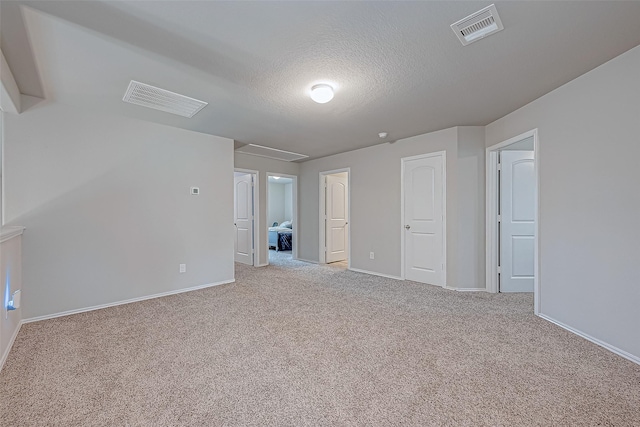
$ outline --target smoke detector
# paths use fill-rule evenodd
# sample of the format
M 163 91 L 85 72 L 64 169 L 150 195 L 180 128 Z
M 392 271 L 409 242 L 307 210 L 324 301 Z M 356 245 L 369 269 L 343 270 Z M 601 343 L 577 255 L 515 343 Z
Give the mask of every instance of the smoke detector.
M 202 101 L 139 82 L 131 80 L 123 99 L 123 101 L 137 105 L 159 110 L 189 118 L 193 117 L 197 113 L 209 103 Z
M 504 29 L 504 28 L 494 3 L 462 19 L 451 25 L 452 30 L 454 31 L 461 42 L 465 46 Z

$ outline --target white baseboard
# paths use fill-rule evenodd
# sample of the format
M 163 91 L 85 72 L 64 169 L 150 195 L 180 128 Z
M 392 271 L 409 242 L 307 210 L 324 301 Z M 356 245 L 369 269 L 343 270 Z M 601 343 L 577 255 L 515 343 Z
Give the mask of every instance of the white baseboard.
M 263 264 L 258 264 L 254 266 L 256 267 L 264 267 L 270 265 L 267 263 L 261 263 Z
M 457 288 L 445 286 L 444 289 L 456 291 L 461 292 L 486 292 L 486 288 Z
M 24 321 L 21 321 L 15 331 L 11 338 L 5 351 L 0 360 L 0 371 L 2 370 L 14 343 L 15 340 L 19 332 Z
M 591 336 L 585 333 L 567 325 L 552 318 L 544 314 L 538 313 L 537 316 L 543 319 L 555 324 L 560 327 L 579 336 L 600 346 L 630 361 L 640 365 L 640 357 L 636 356 Z
M 371 275 L 388 278 L 396 280 L 403 280 L 401 277 L 397 276 L 389 275 L 381 273 L 350 267 L 349 266 L 348 270 L 352 271 Z
M 95 310 L 137 302 L 156 298 L 178 294 L 197 290 L 235 282 L 235 278 L 230 280 L 223 281 L 197 286 L 171 291 L 125 300 L 104 304 L 78 309 L 46 315 L 34 317 L 22 320 L 22 323 L 29 323 L 61 317 Z
M 319 264 L 319 262 L 317 261 L 309 260 L 301 258 L 294 258 L 295 260 L 309 263 L 314 264 Z

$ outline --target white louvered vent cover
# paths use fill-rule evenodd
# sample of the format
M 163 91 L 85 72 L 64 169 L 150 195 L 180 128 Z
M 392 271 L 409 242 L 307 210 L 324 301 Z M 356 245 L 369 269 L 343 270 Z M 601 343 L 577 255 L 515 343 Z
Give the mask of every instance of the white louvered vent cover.
M 300 160 L 308 157 L 309 156 L 296 153 L 286 151 L 263 146 L 253 144 L 249 144 L 236 149 L 235 151 L 247 154 L 263 157 L 286 161 L 291 161 Z
M 190 118 L 192 117 L 209 103 L 202 101 L 172 92 L 132 80 L 123 98 L 123 101 L 137 105 L 155 109 Z
M 467 45 L 504 29 L 503 25 L 495 7 L 493 4 L 451 25 L 451 27 L 463 45 Z

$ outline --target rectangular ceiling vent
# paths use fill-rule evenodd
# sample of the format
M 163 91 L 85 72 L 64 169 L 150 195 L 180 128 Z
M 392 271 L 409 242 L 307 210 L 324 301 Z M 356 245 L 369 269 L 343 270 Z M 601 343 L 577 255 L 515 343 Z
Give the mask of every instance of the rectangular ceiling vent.
M 287 151 L 272 148 L 253 144 L 249 144 L 236 149 L 235 151 L 247 154 L 263 157 L 286 161 L 294 161 L 303 159 L 309 157 L 306 155 L 304 155 Z
M 504 29 L 504 28 L 494 3 L 473 14 L 451 25 L 451 27 L 463 45 L 467 45 Z
M 192 117 L 209 103 L 202 101 L 172 92 L 132 80 L 123 98 L 123 101 L 133 104 L 171 113 L 190 118 Z

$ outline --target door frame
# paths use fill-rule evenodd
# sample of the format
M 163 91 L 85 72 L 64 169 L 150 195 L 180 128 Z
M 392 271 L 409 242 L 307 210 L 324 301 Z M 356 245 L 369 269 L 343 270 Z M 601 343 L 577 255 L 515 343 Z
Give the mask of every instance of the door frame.
M 259 240 L 258 227 L 256 223 L 256 218 L 259 218 L 259 172 L 256 170 L 238 168 L 234 168 L 234 176 L 236 172 L 247 174 L 251 174 L 253 179 L 253 218 L 252 225 L 253 231 L 252 236 L 253 266 L 259 266 L 259 255 L 256 249 L 257 249 Z M 235 198 L 235 187 L 234 189 L 234 200 Z
M 269 254 L 268 229 L 270 225 L 266 223 L 269 206 L 269 176 L 275 176 L 293 179 L 292 180 L 292 220 L 293 224 L 292 245 L 292 258 L 296 260 L 298 259 L 298 243 L 297 245 L 299 227 L 298 220 L 298 176 L 281 173 L 270 172 L 266 172 L 266 208 L 264 220 L 266 224 L 264 238 L 265 236 L 265 245 L 262 246 L 266 251 L 267 256 L 266 259 L 266 265 L 269 265 Z
M 534 313 L 538 315 L 540 302 L 539 281 L 540 274 L 539 259 L 539 222 L 540 218 L 539 205 L 539 188 L 540 184 L 539 161 L 540 148 L 538 138 L 538 132 L 537 128 L 486 148 L 486 288 L 487 292 L 499 293 L 498 274 L 499 247 L 498 232 L 498 181 L 497 177 L 498 167 L 498 152 L 508 146 L 533 136 L 534 154 L 534 173 L 535 177 L 534 200 L 535 221 L 534 228 Z
M 325 215 L 326 199 L 325 187 L 324 186 L 325 182 L 324 178 L 328 175 L 347 172 L 347 176 L 347 232 L 347 255 L 348 269 L 351 268 L 351 187 L 351 176 L 350 167 L 343 168 L 319 172 L 319 256 L 319 264 L 326 264 L 326 225 L 324 215 Z
M 442 210 L 443 216 L 442 224 L 443 230 L 443 246 L 442 250 L 443 262 L 443 288 L 448 288 L 447 277 L 447 215 L 446 211 L 447 203 L 447 195 L 446 188 L 447 180 L 446 157 L 446 150 L 428 153 L 419 155 L 401 158 L 401 168 L 400 211 L 401 255 L 401 279 L 405 280 L 405 217 L 405 190 L 404 186 L 405 166 L 406 161 L 416 160 L 433 157 L 442 157 L 442 172 L 443 194 L 442 192 L 443 202 Z

